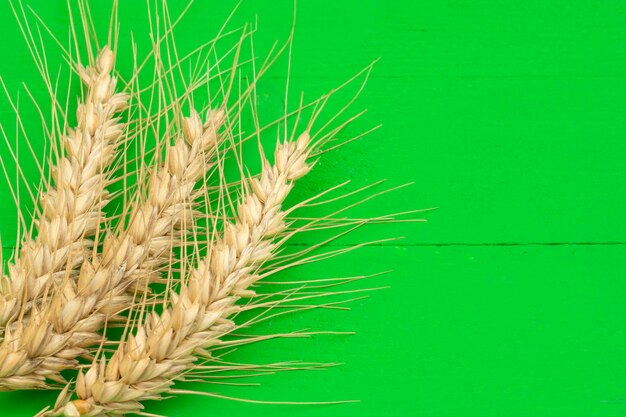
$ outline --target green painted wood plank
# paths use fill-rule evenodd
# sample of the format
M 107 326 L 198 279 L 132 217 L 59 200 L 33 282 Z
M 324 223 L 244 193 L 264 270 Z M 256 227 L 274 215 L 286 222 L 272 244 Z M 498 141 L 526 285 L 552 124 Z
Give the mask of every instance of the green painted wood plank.
M 626 8 L 618 1 L 590 5 L 584 2 L 534 1 L 515 4 L 508 2 L 359 2 L 358 8 L 351 2 L 299 2 L 294 54 L 292 91 L 306 91 L 309 97 L 327 90 L 377 57 L 383 56 L 356 108 L 368 108 L 371 112 L 352 132 L 382 123 L 384 127 L 370 137 L 326 157 L 304 190 L 312 190 L 351 178 L 356 185 L 387 177 L 390 185 L 416 181 L 414 188 L 385 200 L 377 207 L 382 211 L 439 206 L 440 211 L 430 216 L 432 224 L 409 236 L 407 243 L 582 242 L 625 242 L 626 172 L 622 167 L 626 154 L 624 117 L 626 86 L 623 70 L 626 59 L 626 28 L 621 24 Z M 246 1 L 232 23 L 234 27 L 258 15 L 259 28 L 258 47 L 260 52 L 289 32 L 292 2 L 269 3 Z M 1 9 L 3 38 L 10 39 L 0 70 L 14 95 L 19 82 L 37 79 L 7 4 Z M 186 22 L 188 29 L 179 36 L 181 45 L 213 32 L 234 5 L 230 2 L 196 2 Z M 32 4 L 59 34 L 66 31 L 65 1 Z M 262 87 L 268 95 L 266 115 L 282 109 L 283 78 L 270 78 Z M 122 35 L 128 38 L 130 28 L 145 38 L 146 22 L 138 19 L 123 22 Z M 4 241 L 12 243 L 13 222 L 6 222 L 2 228 Z M 141 16 L 143 4 L 124 5 L 121 11 Z M 23 165 L 30 179 L 38 176 L 24 156 Z M 8 205 L 2 208 L 4 217 L 14 218 L 14 210 Z M 0 102 L 3 111 L 11 127 L 7 104 Z M 182 9 L 181 3 L 174 2 L 173 11 Z M 401 227 L 392 234 L 405 234 Z M 4 183 L 0 192 L 8 194 Z
M 392 288 L 371 293 L 369 299 L 353 302 L 351 311 L 311 311 L 274 321 L 258 331 L 281 331 L 301 329 L 356 331 L 354 336 L 331 335 L 269 342 L 244 348 L 228 357 L 232 360 L 269 362 L 291 360 L 342 362 L 346 364 L 329 370 L 284 373 L 253 380 L 262 383 L 262 387 L 202 387 L 228 395 L 262 400 L 313 401 L 360 399 L 362 403 L 337 406 L 278 406 L 245 404 L 206 398 L 185 397 L 149 405 L 150 412 L 176 417 L 206 413 L 234 416 L 377 416 L 384 414 L 407 416 L 556 417 L 619 416 L 626 411 L 624 381 L 626 373 L 623 302 L 626 246 L 604 247 L 598 245 L 549 247 L 434 247 L 368 248 L 323 264 L 294 271 L 300 277 L 321 277 L 326 270 L 342 274 L 369 273 L 394 267 L 394 274 L 369 281 L 370 286 L 388 285 Z M 51 400 L 51 395 L 24 393 L 0 394 L 0 410 L 10 410 L 8 416 L 30 415 Z

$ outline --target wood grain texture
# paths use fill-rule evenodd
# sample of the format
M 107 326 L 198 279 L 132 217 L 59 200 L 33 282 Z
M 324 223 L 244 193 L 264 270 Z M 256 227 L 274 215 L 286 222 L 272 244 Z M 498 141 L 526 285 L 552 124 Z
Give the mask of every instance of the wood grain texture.
M 262 387 L 219 387 L 222 394 L 265 400 L 316 400 L 361 399 L 362 403 L 337 406 L 272 406 L 190 397 L 150 405 L 150 412 L 167 415 L 350 416 L 425 416 L 536 417 L 617 416 L 626 413 L 626 315 L 623 301 L 626 294 L 626 116 L 626 4 L 619 1 L 588 2 L 547 0 L 357 1 L 304 0 L 298 1 L 291 90 L 314 97 L 382 56 L 357 107 L 370 109 L 356 130 L 381 123 L 384 127 L 369 137 L 327 155 L 296 191 L 303 195 L 349 178 L 357 186 L 384 178 L 394 185 L 415 180 L 416 185 L 362 208 L 364 215 L 437 206 L 427 224 L 373 228 L 338 242 L 347 245 L 360 239 L 402 235 L 405 240 L 369 248 L 303 272 L 312 276 L 369 273 L 393 268 L 395 272 L 371 284 L 392 286 L 354 304 L 351 312 L 311 312 L 282 319 L 274 325 L 285 329 L 318 328 L 358 332 L 355 336 L 321 336 L 308 340 L 275 341 L 242 349 L 236 359 L 335 361 L 347 364 L 321 372 L 285 373 L 260 380 Z M 7 3 L 0 5 L 1 74 L 13 95 L 21 81 L 36 83 L 37 77 Z M 258 48 L 266 48 L 289 33 L 293 2 L 252 0 L 243 2 L 233 24 L 259 19 Z M 205 33 L 213 33 L 235 4 L 230 1 L 217 2 L 196 0 L 178 41 L 195 43 Z M 16 393 L 0 395 L 1 414 L 12 417 L 37 411 L 55 396 L 46 394 Z M 260 86 L 263 101 L 270 111 L 282 108 L 285 77 L 278 71 Z M 33 7 L 61 34 L 67 24 L 64 1 L 32 1 Z M 141 5 L 122 4 L 122 33 L 146 34 Z M 13 244 L 15 209 L 3 203 L 1 230 L 5 250 Z M 6 101 L 0 100 L 2 124 L 13 124 Z M 23 169 L 36 181 L 36 169 L 24 159 Z M 172 1 L 173 9 L 181 9 L 184 2 Z M 0 184 L 3 199 L 9 189 Z

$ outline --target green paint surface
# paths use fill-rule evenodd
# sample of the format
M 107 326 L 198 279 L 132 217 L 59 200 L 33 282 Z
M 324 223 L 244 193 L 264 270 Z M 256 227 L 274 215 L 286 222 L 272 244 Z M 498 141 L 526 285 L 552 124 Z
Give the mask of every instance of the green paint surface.
M 307 401 L 362 400 L 354 405 L 263 405 L 187 396 L 148 405 L 147 412 L 173 416 L 329 416 L 522 417 L 622 416 L 626 411 L 626 174 L 626 3 L 614 0 L 600 2 L 541 0 L 372 1 L 302 0 L 298 2 L 290 89 L 314 96 L 338 84 L 381 56 L 356 107 L 370 110 L 356 128 L 364 129 L 382 122 L 380 131 L 326 156 L 300 188 L 303 195 L 351 178 L 356 186 L 387 178 L 389 185 L 416 183 L 362 208 L 362 214 L 372 215 L 437 206 L 426 224 L 375 227 L 346 238 L 341 244 L 400 235 L 406 239 L 369 247 L 307 270 L 320 277 L 365 274 L 392 269 L 393 273 L 370 281 L 372 286 L 391 286 L 353 303 L 351 311 L 313 311 L 281 318 L 274 325 L 283 329 L 354 331 L 356 335 L 328 335 L 268 342 L 246 347 L 236 354 L 237 360 L 265 362 L 295 360 L 346 363 L 323 371 L 288 372 L 259 379 L 261 387 L 202 387 L 229 396 L 271 401 Z M 7 2 L 0 5 L 0 74 L 14 98 L 22 81 L 36 84 L 36 73 Z M 260 50 L 289 34 L 292 18 L 292 1 L 265 2 L 245 1 L 234 18 L 233 26 L 258 18 L 258 43 Z M 193 5 L 177 41 L 192 45 L 217 30 L 235 3 L 199 0 Z M 0 415 L 8 417 L 30 415 L 54 401 L 53 393 L 0 393 Z M 144 3 L 121 2 L 122 35 L 147 36 Z M 68 20 L 64 1 L 29 2 L 55 33 L 65 34 Z M 2 183 L 1 233 L 6 251 L 14 245 L 15 215 L 7 185 Z M 262 85 L 269 105 L 281 106 L 285 74 L 273 76 Z M 6 100 L 0 100 L 2 124 L 14 123 Z M 23 169 L 37 181 L 35 165 L 24 162 Z M 180 11 L 182 3 L 171 1 L 172 11 Z M 98 2 L 95 11 L 108 8 Z

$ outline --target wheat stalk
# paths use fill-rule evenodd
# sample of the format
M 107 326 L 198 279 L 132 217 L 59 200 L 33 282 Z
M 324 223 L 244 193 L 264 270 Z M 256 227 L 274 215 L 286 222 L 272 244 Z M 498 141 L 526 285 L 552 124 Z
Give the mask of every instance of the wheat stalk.
M 127 341 L 121 343 L 110 359 L 97 361 L 85 372 L 79 372 L 75 389 L 79 399 L 69 402 L 67 391 L 62 392 L 53 413 L 63 413 L 66 417 L 109 415 L 138 412 L 143 408 L 141 401 L 158 398 L 169 391 L 176 380 L 184 376 L 198 356 L 210 355 L 206 348 L 219 344 L 219 339 L 237 326 L 228 318 L 240 309 L 235 303 L 239 298 L 254 296 L 250 286 L 259 278 L 254 271 L 272 256 L 276 245 L 272 239 L 285 230 L 285 213 L 281 207 L 295 180 L 306 174 L 311 167 L 306 161 L 309 154 L 310 135 L 306 131 L 294 142 L 284 142 L 277 147 L 273 167 L 265 159 L 261 176 L 250 180 L 249 192 L 240 199 L 235 222 L 225 222 L 223 236 L 211 245 L 209 252 L 188 275 L 178 294 L 172 292 L 169 304 L 161 315 L 152 310 L 143 324 L 138 326 L 136 335 L 129 335 Z

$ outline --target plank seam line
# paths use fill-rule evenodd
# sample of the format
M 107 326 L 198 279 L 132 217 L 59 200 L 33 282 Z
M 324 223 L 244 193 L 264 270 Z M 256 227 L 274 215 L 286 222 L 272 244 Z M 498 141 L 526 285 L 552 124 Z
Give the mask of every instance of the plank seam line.
M 451 242 L 449 243 L 421 243 L 399 244 L 379 243 L 367 244 L 364 246 L 377 247 L 464 247 L 486 247 L 499 246 L 503 247 L 526 246 L 626 246 L 626 242 L 495 242 L 473 243 L 465 243 Z M 326 247 L 348 247 L 362 243 L 358 242 L 354 244 L 327 244 Z M 286 246 L 313 246 L 312 244 L 302 243 L 287 243 Z M 1 249 L 15 249 L 16 247 L 12 245 L 4 245 Z
M 456 246 L 479 247 L 501 246 L 501 247 L 524 246 L 626 246 L 626 242 L 503 242 L 467 243 L 463 243 L 451 242 L 449 243 L 421 243 L 399 244 L 392 244 L 378 243 L 367 245 L 365 246 L 404 247 L 441 247 Z M 347 247 L 352 246 L 351 244 L 329 244 L 325 246 Z M 295 246 L 312 246 L 305 243 L 292 243 L 286 245 Z

